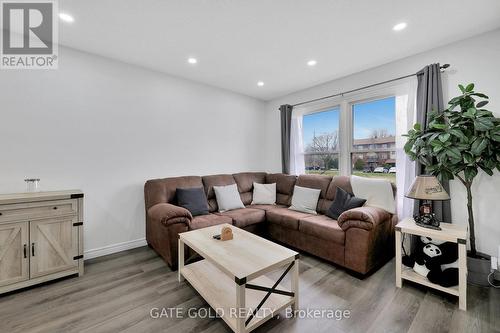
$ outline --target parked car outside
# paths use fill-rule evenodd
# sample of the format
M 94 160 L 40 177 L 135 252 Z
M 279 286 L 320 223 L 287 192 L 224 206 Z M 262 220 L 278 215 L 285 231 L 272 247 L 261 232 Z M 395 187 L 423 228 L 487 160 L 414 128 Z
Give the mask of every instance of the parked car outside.
M 389 169 L 389 173 L 396 173 L 396 167 L 392 167 Z
M 385 173 L 384 168 L 382 167 L 377 167 L 372 171 L 375 173 Z

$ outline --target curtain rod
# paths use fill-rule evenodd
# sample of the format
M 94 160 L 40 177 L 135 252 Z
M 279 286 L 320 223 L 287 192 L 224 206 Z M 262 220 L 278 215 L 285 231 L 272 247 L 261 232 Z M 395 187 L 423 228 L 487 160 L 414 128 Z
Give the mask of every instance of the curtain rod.
M 298 103 L 292 105 L 292 107 L 300 106 L 306 104 L 323 100 L 335 97 L 342 96 L 345 94 L 347 94 L 366 89 L 380 85 L 392 82 L 411 77 L 417 75 L 424 75 L 421 73 L 414 73 L 416 74 L 411 74 L 380 82 L 355 89 L 335 94 L 310 100 L 305 101 Z M 443 71 L 449 67 L 450 67 L 450 64 L 445 64 L 439 67 L 443 70 Z

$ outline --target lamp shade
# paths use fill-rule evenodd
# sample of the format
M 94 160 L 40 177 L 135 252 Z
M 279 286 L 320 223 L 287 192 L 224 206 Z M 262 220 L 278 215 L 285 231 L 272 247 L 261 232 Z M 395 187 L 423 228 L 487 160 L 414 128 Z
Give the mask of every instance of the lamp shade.
M 450 198 L 448 194 L 445 190 L 442 185 L 435 176 L 427 175 L 420 175 L 422 176 L 417 176 L 411 185 L 405 196 L 409 198 L 424 200 L 449 200 Z

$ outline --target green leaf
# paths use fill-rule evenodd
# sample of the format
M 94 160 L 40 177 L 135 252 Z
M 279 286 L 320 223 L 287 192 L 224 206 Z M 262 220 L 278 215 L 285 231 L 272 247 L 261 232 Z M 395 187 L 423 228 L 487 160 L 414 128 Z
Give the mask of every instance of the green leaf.
M 480 108 L 483 107 L 489 103 L 489 101 L 482 101 L 476 104 L 476 108 Z
M 450 129 L 449 132 L 451 134 L 456 137 L 457 137 L 461 140 L 466 142 L 467 141 L 469 140 L 467 138 L 461 130 L 457 129 Z
M 465 163 L 469 164 L 474 162 L 474 158 L 471 153 L 465 152 L 467 153 L 463 153 L 463 159 Z
M 438 146 L 441 147 L 443 146 L 443 143 L 439 140 L 434 140 L 430 142 L 430 145 L 434 147 Z
M 493 170 L 494 169 L 496 165 L 496 161 L 493 156 L 493 158 L 489 159 L 486 159 L 484 163 L 484 166 L 489 169 Z
M 465 89 L 467 93 L 468 92 L 472 92 L 474 88 L 474 83 L 471 83 L 467 85 Z
M 490 118 L 485 117 L 481 117 L 474 120 L 474 126 L 475 130 L 480 131 L 487 131 L 494 127 L 494 125 Z
M 429 125 L 429 127 L 437 129 L 444 129 L 446 128 L 446 124 L 442 124 L 433 122 Z
M 458 86 L 462 93 L 465 93 L 466 92 L 465 87 L 461 84 L 458 85 Z
M 431 133 L 433 134 L 431 135 L 428 142 L 431 142 L 437 138 L 440 134 L 439 132 L 435 133 Z
M 471 107 L 472 108 L 468 108 L 467 111 L 462 114 L 463 117 L 471 118 L 475 118 L 476 113 L 477 111 L 476 109 Z
M 465 177 L 468 182 L 472 181 L 475 176 L 476 176 L 478 172 L 477 168 L 473 167 L 466 167 L 464 173 L 465 173 Z
M 489 97 L 486 95 L 482 93 L 471 93 L 473 94 L 469 94 L 471 95 L 479 97 L 488 99 Z
M 476 114 L 477 117 L 493 117 L 493 116 L 492 112 L 491 112 L 487 110 L 481 109 L 482 110 L 478 110 Z
M 437 153 L 444 149 L 444 147 L 442 146 L 434 146 L 433 151 L 435 153 Z
M 439 173 L 438 177 L 441 181 L 452 180 L 454 177 L 452 173 L 444 169 Z
M 457 148 L 453 147 L 446 149 L 446 151 L 447 155 L 452 158 L 457 160 L 461 160 L 462 158 L 462 156 L 460 152 Z
M 493 170 L 490 169 L 484 166 L 480 165 L 480 168 L 486 173 L 490 176 L 493 176 Z
M 420 131 L 421 129 L 421 124 L 417 123 L 415 123 L 413 127 L 415 129 L 413 130 Z
M 445 142 L 449 140 L 450 136 L 450 134 L 448 133 L 444 133 L 439 135 L 439 140 L 444 143 Z
M 407 142 L 404 147 L 404 150 L 406 154 L 409 154 L 410 151 L 411 153 L 413 146 L 412 142 Z
M 472 144 L 471 148 L 471 152 L 475 155 L 477 156 L 481 155 L 482 151 L 486 148 L 488 144 L 488 140 L 486 138 L 478 137 Z

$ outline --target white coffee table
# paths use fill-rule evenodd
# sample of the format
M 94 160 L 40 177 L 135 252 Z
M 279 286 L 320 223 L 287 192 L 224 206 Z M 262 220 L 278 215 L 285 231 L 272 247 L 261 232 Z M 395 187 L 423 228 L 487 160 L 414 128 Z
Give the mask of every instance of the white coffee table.
M 230 327 L 235 332 L 250 332 L 274 316 L 280 311 L 288 306 L 292 306 L 292 310 L 298 309 L 299 253 L 231 225 L 223 224 L 197 230 L 181 233 L 179 240 L 179 283 L 185 278 Z M 184 245 L 189 246 L 205 259 L 188 265 L 184 265 Z M 234 239 L 226 241 L 213 239 L 214 235 L 219 234 L 224 226 L 232 228 Z M 285 269 L 279 280 L 275 281 L 263 275 L 281 268 Z M 287 291 L 279 284 L 287 273 L 291 273 L 291 291 Z

